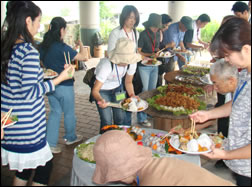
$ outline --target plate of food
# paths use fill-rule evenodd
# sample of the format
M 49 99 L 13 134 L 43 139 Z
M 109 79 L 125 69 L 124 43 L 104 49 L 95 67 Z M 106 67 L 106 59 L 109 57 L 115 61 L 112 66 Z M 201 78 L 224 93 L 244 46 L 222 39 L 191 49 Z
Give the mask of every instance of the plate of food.
M 176 48 L 170 51 L 175 54 L 191 54 L 191 52 L 190 51 L 185 49 L 186 50 L 183 50 L 179 48 Z
M 165 134 L 164 133 L 160 133 L 156 134 L 155 133 L 151 133 L 151 134 L 146 135 L 143 141 L 144 146 L 146 146 L 151 148 L 153 153 L 160 154 L 182 154 L 182 152 L 178 150 L 173 148 L 170 143 L 170 140 L 171 136 L 165 136 Z
M 164 52 L 160 52 L 159 56 L 157 57 L 160 58 L 170 58 L 174 56 L 175 54 L 168 51 Z
M 195 124 L 194 124 L 190 131 L 180 131 L 183 133 L 177 134 L 177 133 L 173 135 L 172 136 L 170 140 L 170 144 L 176 149 L 182 152 L 189 154 L 201 154 L 211 152 L 211 146 L 213 145 L 217 148 L 222 148 L 223 143 L 224 141 L 224 137 L 221 133 L 219 134 L 212 134 L 200 133 L 195 131 Z
M 44 79 L 50 79 L 54 78 L 58 76 L 58 73 L 51 69 L 46 69 L 42 70 L 44 71 Z
M 195 98 L 183 95 L 183 94 L 175 92 L 169 92 L 165 95 L 161 94 L 156 95 L 151 98 L 150 98 L 147 100 L 150 106 L 151 106 L 159 111 L 165 111 L 170 112 L 174 115 L 178 116 L 182 115 L 186 115 L 190 114 L 199 110 L 205 110 L 206 108 L 206 103 L 205 103 L 197 98 Z
M 205 74 L 209 74 L 210 70 L 210 68 L 206 67 L 197 66 L 185 65 L 183 66 L 182 67 L 182 72 L 193 75 L 202 76 L 207 75 Z
M 93 149 L 95 142 L 88 142 L 90 143 L 85 142 L 85 143 L 80 144 L 76 147 L 76 151 L 75 149 L 77 155 L 80 159 L 85 161 L 91 163 L 95 164 L 96 163 L 94 159 L 93 150 Z
M 201 86 L 205 86 L 206 84 L 206 83 L 202 81 L 200 77 L 196 76 L 188 75 L 176 75 L 174 79 L 179 82 L 190 84 Z
M 4 124 L 2 128 L 5 128 L 13 125 L 18 121 L 18 117 L 16 115 L 12 115 L 6 116 L 7 113 L 3 112 L 1 112 L 1 124 Z M 8 117 L 7 119 L 5 118 Z
M 149 66 L 158 66 L 162 64 L 163 63 L 155 58 L 151 58 L 151 59 L 142 60 L 142 62 L 140 62 L 144 65 Z
M 121 107 L 125 110 L 131 112 L 141 112 L 147 109 L 148 107 L 148 102 L 146 102 L 146 101 L 139 98 L 138 99 L 136 98 L 128 98 L 124 99 L 124 100 L 120 102 Z
M 207 93 L 201 87 L 197 87 L 190 84 L 186 84 L 178 83 L 176 84 L 172 83 L 167 85 L 157 87 L 157 89 L 161 94 L 165 94 L 169 92 L 174 92 L 181 93 L 181 94 L 193 97 L 196 96 L 203 96 Z

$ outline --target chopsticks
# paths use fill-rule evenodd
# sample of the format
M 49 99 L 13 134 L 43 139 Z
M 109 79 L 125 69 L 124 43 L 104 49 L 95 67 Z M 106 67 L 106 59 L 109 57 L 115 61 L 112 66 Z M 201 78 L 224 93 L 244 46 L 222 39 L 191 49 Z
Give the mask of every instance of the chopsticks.
M 66 64 L 71 64 L 70 55 L 68 51 L 68 60 L 67 60 L 65 52 L 64 51 L 64 55 Z
M 166 47 L 156 52 L 156 54 L 161 52 L 166 49 L 168 49 Z
M 196 136 L 198 136 L 195 129 L 196 127 L 196 123 L 192 118 L 191 120 L 191 132 L 192 136 L 198 137 Z
M 161 141 L 172 134 L 168 133 L 164 135 L 161 139 Z
M 4 127 L 12 111 L 12 107 L 5 115 L 1 120 L 1 127 Z M 4 121 L 4 122 L 3 123 L 3 121 Z

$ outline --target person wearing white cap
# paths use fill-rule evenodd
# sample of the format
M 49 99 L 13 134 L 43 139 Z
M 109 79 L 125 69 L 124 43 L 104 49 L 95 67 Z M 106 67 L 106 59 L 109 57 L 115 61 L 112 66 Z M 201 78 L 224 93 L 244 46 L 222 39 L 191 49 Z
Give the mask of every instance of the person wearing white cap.
M 125 80 L 125 84 L 126 90 L 129 96 L 135 97 L 134 89 L 132 82 L 133 77 L 136 70 L 136 63 L 142 59 L 140 55 L 136 53 L 135 48 L 135 42 L 127 38 L 121 38 L 117 40 L 116 45 L 114 49 L 108 53 L 108 58 L 102 58 L 96 68 L 95 75 L 96 73 L 96 80 L 94 86 L 92 90 L 92 94 L 96 102 L 97 107 L 100 117 L 101 124 L 100 129 L 104 126 L 114 124 L 119 125 L 123 125 L 123 122 L 125 114 L 123 110 L 119 108 L 114 108 L 108 107 L 108 102 L 118 103 L 127 96 L 126 95 L 122 85 L 122 77 L 126 76 Z

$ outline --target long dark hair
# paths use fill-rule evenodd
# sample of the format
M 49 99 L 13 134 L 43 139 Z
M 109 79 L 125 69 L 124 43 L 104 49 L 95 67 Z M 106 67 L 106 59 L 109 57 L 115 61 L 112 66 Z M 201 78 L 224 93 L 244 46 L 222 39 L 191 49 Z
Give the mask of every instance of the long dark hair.
M 61 29 L 63 28 L 65 29 L 67 24 L 65 20 L 61 17 L 54 17 L 51 22 L 49 28 L 48 32 L 45 34 L 42 42 L 39 46 L 39 48 L 45 50 L 45 52 L 47 51 L 54 42 L 62 42 L 63 44 L 63 39 L 61 39 Z
M 138 25 L 140 20 L 139 15 L 139 13 L 135 6 L 131 5 L 128 5 L 124 6 L 124 7 L 120 16 L 120 21 L 119 19 L 121 29 L 122 29 L 125 23 L 126 20 L 130 15 L 132 11 L 135 15 L 136 21 L 136 23 L 134 25 L 135 29 Z
M 222 58 L 234 51 L 239 52 L 240 52 L 243 46 L 247 44 L 251 46 L 251 26 L 248 21 L 245 20 L 241 18 L 235 17 L 228 20 L 222 25 L 221 26 L 214 36 L 211 42 L 210 48 L 210 52 L 215 55 L 216 55 L 221 58 Z
M 3 25 L 1 31 L 1 83 L 7 83 L 6 77 L 6 73 L 8 68 L 9 58 L 10 60 L 11 56 L 12 49 L 15 44 L 16 40 L 21 38 L 20 37 L 22 36 L 24 41 L 30 43 L 34 44 L 33 36 L 30 33 L 27 28 L 26 23 L 26 18 L 30 16 L 33 22 L 37 16 L 38 17 L 42 13 L 40 8 L 30 1 L 9 1 L 6 6 L 7 10 L 6 17 Z

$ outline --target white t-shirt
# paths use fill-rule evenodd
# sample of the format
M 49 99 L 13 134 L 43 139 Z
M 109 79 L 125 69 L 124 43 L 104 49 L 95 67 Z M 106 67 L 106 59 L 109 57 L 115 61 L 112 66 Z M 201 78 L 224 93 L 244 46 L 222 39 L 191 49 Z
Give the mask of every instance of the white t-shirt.
M 198 39 L 202 38 L 201 37 L 201 29 L 199 29 L 198 33 L 198 37 L 197 34 L 197 28 L 198 30 L 196 23 L 196 21 L 193 21 L 193 37 L 192 42 L 195 43 L 199 41 Z
M 136 44 L 137 43 L 135 39 L 135 35 L 133 30 L 131 30 L 133 31 L 126 34 L 124 30 L 125 29 L 120 29 L 120 26 L 117 27 L 111 31 L 110 36 L 109 34 L 108 45 L 107 52 L 108 52 L 112 51 L 115 47 L 116 43 L 117 40 L 121 38 L 125 38 L 125 37 L 130 39 L 130 40 L 134 41 L 135 44 Z M 139 34 L 136 30 L 137 37 L 137 41 L 139 37 Z M 137 46 L 135 45 L 136 48 L 137 51 Z M 128 34 L 128 36 L 126 35 Z
M 101 90 L 111 90 L 116 88 L 119 87 L 122 82 L 122 79 L 126 73 L 126 71 L 128 75 L 134 75 L 136 71 L 137 64 L 133 64 L 129 65 L 129 68 L 126 66 L 117 66 L 118 65 L 113 64 L 113 72 L 112 69 L 111 62 L 106 58 L 102 58 L 96 68 L 95 72 L 96 76 L 96 79 L 103 83 L 103 85 L 101 88 Z M 116 67 L 116 65 L 118 70 L 119 78 L 119 79 L 118 81 L 118 79 Z M 120 81 L 120 85 L 119 83 L 119 80 L 121 80 Z M 128 70 L 126 69 L 128 68 Z

